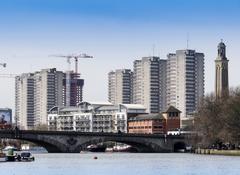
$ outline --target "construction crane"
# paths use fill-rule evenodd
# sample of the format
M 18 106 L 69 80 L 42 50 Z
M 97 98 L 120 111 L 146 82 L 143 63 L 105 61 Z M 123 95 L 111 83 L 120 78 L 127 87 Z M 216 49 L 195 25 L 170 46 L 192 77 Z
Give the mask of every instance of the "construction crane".
M 4 67 L 5 68 L 7 64 L 5 63 L 0 63 L 0 65 Z
M 51 55 L 49 56 L 60 57 L 67 58 L 68 68 L 69 71 L 71 68 L 71 59 L 73 58 L 75 61 L 75 72 L 77 75 L 78 71 L 78 59 L 81 58 L 93 58 L 93 56 L 88 55 L 85 53 L 81 53 L 79 54 L 62 55 Z
M 82 54 L 74 55 L 73 56 L 74 60 L 75 58 L 75 73 L 78 74 L 78 59 L 81 58 L 93 58 L 93 56 L 88 55 L 84 53 L 80 53 Z
M 0 78 L 14 78 L 19 75 L 15 74 L 0 74 Z
M 0 74 L 0 78 L 14 78 L 19 75 L 15 74 Z M 7 64 L 5 63 L 0 63 L 0 65 L 4 67 L 5 68 Z
M 78 59 L 81 58 L 93 58 L 93 56 L 88 55 L 85 53 L 81 53 L 79 54 L 62 55 L 52 55 L 50 56 L 59 57 L 65 58 L 67 59 L 68 67 L 68 71 L 66 73 L 66 106 L 70 106 L 70 98 L 71 82 L 71 59 L 74 59 L 75 61 L 75 75 L 77 78 L 79 74 L 78 71 Z

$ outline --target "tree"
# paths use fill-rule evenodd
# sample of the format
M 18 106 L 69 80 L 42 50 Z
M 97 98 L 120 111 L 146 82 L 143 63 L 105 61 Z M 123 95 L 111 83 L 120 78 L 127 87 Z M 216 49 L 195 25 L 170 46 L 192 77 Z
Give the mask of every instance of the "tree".
M 231 90 L 229 95 L 221 98 L 216 99 L 212 94 L 205 97 L 202 104 L 197 113 L 194 122 L 194 130 L 198 133 L 198 137 L 201 137 L 200 142 L 198 138 L 197 144 L 203 147 L 209 147 L 213 145 L 221 146 L 223 142 L 224 143 L 229 143 L 237 145 L 240 143 L 240 90 L 238 87 L 237 89 Z
M 231 143 L 238 144 L 240 143 L 240 90 L 238 87 L 237 89 L 231 92 L 231 96 L 228 100 L 228 104 L 225 110 L 226 122 L 226 130 L 229 134 L 229 140 Z

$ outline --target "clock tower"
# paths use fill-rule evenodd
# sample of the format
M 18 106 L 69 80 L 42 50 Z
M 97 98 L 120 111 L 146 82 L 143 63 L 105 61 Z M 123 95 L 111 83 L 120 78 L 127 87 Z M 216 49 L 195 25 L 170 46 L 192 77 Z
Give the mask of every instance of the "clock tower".
M 229 92 L 229 88 L 228 73 L 228 61 L 229 61 L 226 57 L 226 46 L 223 42 L 222 39 L 221 41 L 218 45 L 218 55 L 215 61 L 215 71 L 216 69 L 215 78 L 215 94 L 217 98 L 222 98 L 220 97 L 228 96 Z

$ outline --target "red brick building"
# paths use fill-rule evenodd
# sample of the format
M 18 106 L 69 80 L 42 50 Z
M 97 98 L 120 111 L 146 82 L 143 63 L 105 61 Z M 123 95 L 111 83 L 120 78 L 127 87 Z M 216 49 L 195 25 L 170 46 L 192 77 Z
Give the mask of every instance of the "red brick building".
M 133 118 L 129 119 L 128 124 L 128 132 L 131 133 L 153 134 L 167 134 L 168 131 L 170 131 L 181 128 L 180 127 L 180 114 L 181 112 L 179 110 L 172 106 L 170 106 L 167 110 L 167 111 L 161 113 L 155 114 L 145 114 L 139 115 Z

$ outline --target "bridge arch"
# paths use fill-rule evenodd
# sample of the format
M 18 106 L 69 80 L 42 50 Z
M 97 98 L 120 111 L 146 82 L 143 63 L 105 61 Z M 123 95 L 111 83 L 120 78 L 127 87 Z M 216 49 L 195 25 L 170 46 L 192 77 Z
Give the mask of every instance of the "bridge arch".
M 61 147 L 63 147 L 65 146 L 60 143 L 55 141 L 48 138 L 47 140 L 42 138 L 42 140 L 35 139 L 21 138 L 16 138 L 16 140 L 22 140 L 31 142 L 40 146 L 46 149 L 48 153 L 57 153 L 62 152 Z
M 75 152 L 79 152 L 87 148 L 87 146 L 94 144 L 102 143 L 111 141 L 114 142 L 123 143 L 131 146 L 137 150 L 137 152 L 155 152 L 155 150 L 165 150 L 158 145 L 158 144 L 151 142 L 144 142 L 140 140 L 140 141 L 133 140 L 129 139 L 115 138 L 109 138 L 105 137 L 107 138 L 97 138 L 89 139 L 84 142 L 81 143 L 76 146 L 76 148 Z
M 0 138 L 5 139 L 10 139 L 17 140 L 28 141 L 36 144 L 45 148 L 48 152 L 53 153 L 57 153 L 65 151 L 68 151 L 63 149 L 66 148 L 66 145 L 59 142 L 57 138 L 53 136 L 45 135 L 39 135 L 33 132 L 36 132 L 34 131 L 27 131 L 27 134 L 23 133 L 17 133 L 13 130 L 0 130 Z
M 173 151 L 176 152 L 182 152 L 186 150 L 186 143 L 182 141 L 177 141 L 179 142 L 175 142 L 173 145 Z
M 46 149 L 48 153 L 58 153 L 62 151 L 59 149 L 60 148 L 52 144 L 46 142 L 34 140 L 22 139 L 16 139 L 19 140 L 23 140 L 28 141 L 42 147 Z

